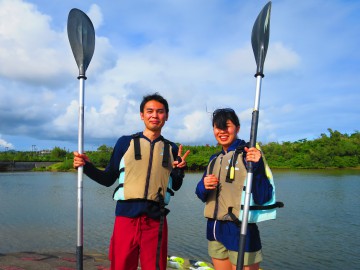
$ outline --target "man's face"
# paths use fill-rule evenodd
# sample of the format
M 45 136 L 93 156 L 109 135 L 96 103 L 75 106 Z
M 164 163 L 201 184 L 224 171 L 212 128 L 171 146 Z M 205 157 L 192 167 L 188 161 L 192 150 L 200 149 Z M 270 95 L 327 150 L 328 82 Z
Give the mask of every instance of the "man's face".
M 165 106 L 161 103 L 155 100 L 150 100 L 145 104 L 143 112 L 140 113 L 141 118 L 144 122 L 146 129 L 150 130 L 151 131 L 161 131 L 162 128 L 167 120 L 168 116 L 167 112 L 166 114 Z

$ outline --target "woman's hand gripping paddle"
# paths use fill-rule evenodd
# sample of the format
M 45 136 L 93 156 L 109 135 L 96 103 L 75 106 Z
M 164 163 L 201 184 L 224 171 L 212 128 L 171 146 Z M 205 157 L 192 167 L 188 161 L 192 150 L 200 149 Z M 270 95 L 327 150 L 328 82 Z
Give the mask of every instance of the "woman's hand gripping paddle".
M 264 76 L 263 72 L 263 68 L 268 46 L 269 40 L 270 24 L 271 2 L 270 0 L 263 8 L 259 14 L 253 26 L 251 40 L 254 54 L 257 66 L 257 70 L 255 76 L 257 80 L 256 85 L 256 90 L 254 110 L 253 109 L 250 137 L 250 147 L 256 147 L 256 142 L 259 112 L 259 108 L 261 88 L 261 80 Z M 248 161 L 247 172 L 245 200 L 241 225 L 239 248 L 237 264 L 236 270 L 242 270 L 244 263 L 245 244 L 247 228 L 250 203 L 250 198 L 252 186 L 253 172 L 253 163 Z

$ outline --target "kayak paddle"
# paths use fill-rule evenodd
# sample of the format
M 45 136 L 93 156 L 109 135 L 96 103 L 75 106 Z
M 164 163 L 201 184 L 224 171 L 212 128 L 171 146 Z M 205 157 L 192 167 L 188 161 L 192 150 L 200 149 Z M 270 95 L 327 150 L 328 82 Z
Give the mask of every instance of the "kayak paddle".
M 256 88 L 254 109 L 252 115 L 250 138 L 250 147 L 256 147 L 256 142 L 259 113 L 259 108 L 261 88 L 261 81 L 264 76 L 263 72 L 263 68 L 269 41 L 270 24 L 271 2 L 270 0 L 263 8 L 259 14 L 253 26 L 251 40 L 253 50 L 257 66 L 255 77 L 256 77 Z M 242 270 L 244 263 L 245 244 L 250 204 L 250 198 L 252 186 L 253 172 L 253 163 L 248 161 L 247 168 L 246 188 L 245 195 L 245 200 L 241 225 L 239 248 L 236 270 Z
M 85 74 L 93 55 L 95 47 L 95 33 L 93 25 L 90 19 L 85 13 L 78 9 L 74 8 L 69 12 L 67 24 L 68 39 L 79 70 L 79 74 L 78 78 L 80 83 L 79 94 L 79 107 L 78 140 L 78 153 L 82 154 L 84 146 L 83 140 L 84 134 L 84 98 L 85 82 L 86 78 Z M 77 205 L 77 246 L 76 250 L 77 270 L 83 270 L 83 193 L 83 168 L 82 166 L 78 168 Z

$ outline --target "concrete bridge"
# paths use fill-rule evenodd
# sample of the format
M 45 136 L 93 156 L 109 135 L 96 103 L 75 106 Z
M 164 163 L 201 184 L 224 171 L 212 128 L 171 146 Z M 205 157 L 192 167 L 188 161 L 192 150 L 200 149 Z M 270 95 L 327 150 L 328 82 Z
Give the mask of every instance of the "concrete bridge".
M 11 171 L 29 171 L 35 168 L 36 168 L 46 167 L 58 162 L 22 162 L 18 161 L 6 162 L 0 161 L 0 172 Z

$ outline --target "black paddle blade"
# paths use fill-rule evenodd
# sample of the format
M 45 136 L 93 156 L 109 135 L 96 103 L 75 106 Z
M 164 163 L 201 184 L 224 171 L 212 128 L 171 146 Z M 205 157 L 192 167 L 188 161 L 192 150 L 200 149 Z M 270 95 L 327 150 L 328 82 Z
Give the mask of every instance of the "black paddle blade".
M 93 55 L 95 47 L 95 31 L 92 23 L 88 16 L 85 13 L 78 9 L 75 8 L 70 11 L 68 16 L 67 27 L 68 37 L 72 51 L 79 69 L 79 77 L 85 77 L 85 73 L 89 65 Z
M 270 0 L 264 7 L 259 14 L 254 24 L 252 31 L 251 41 L 254 54 L 257 66 L 256 76 L 259 75 L 263 76 L 263 71 L 264 63 L 268 47 L 270 30 L 270 22 L 271 4 Z

